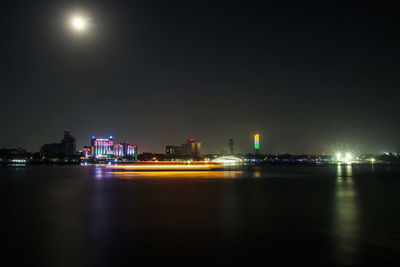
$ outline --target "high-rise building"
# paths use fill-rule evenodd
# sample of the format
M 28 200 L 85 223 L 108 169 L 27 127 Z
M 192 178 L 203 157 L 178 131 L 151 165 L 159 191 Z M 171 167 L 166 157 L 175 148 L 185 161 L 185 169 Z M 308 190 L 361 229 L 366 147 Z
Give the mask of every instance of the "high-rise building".
M 76 155 L 76 139 L 70 134 L 70 130 L 69 129 L 65 130 L 63 141 L 62 139 L 61 144 L 61 149 L 64 154 L 68 156 Z
M 201 143 L 199 142 L 195 142 L 193 138 L 189 138 L 186 143 L 182 144 L 182 155 L 187 156 L 201 156 Z

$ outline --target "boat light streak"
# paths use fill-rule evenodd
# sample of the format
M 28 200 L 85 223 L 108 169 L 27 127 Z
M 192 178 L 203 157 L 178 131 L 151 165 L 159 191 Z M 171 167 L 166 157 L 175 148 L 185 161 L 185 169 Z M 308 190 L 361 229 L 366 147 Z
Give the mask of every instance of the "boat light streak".
M 106 166 L 107 168 L 118 169 L 144 170 L 151 169 L 157 170 L 169 169 L 173 170 L 186 169 L 207 169 L 222 168 L 225 166 L 217 165 L 209 165 L 207 164 L 203 165 L 191 164 L 183 165 L 185 164 L 179 165 L 157 165 L 159 164 L 151 165 L 142 165 L 136 164 L 138 165 L 118 165 Z

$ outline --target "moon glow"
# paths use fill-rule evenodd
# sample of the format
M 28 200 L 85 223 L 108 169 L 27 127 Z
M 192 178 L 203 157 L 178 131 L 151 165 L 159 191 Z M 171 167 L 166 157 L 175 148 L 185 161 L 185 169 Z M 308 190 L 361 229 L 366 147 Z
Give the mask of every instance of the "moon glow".
M 77 16 L 75 16 L 71 18 L 71 25 L 74 30 L 80 32 L 85 31 L 87 27 L 87 23 L 85 19 L 83 17 Z

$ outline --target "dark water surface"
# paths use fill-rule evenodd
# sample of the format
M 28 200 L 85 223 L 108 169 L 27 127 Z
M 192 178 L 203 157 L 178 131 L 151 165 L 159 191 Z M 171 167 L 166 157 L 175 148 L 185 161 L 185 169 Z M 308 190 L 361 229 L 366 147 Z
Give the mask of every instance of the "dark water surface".
M 3 244 L 2 260 L 16 264 L 51 266 L 110 266 L 142 264 L 233 264 L 269 264 L 367 265 L 400 265 L 400 166 L 371 166 L 339 166 L 269 166 L 238 171 L 186 172 L 110 172 L 106 168 L 93 166 L 0 168 L 2 205 L 1 239 Z

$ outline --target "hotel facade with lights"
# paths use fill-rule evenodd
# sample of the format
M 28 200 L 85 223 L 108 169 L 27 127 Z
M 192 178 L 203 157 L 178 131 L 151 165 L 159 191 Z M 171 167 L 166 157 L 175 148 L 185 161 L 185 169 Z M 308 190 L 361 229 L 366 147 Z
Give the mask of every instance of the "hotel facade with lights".
M 133 159 L 137 159 L 137 144 L 119 143 L 114 143 L 114 137 L 110 136 L 107 138 L 97 138 L 93 135 L 91 138 L 91 143 L 90 147 L 85 147 L 83 150 L 83 155 L 85 158 L 100 159 L 112 159 L 112 158 L 116 159 L 120 158 L 121 159 L 126 158 Z

